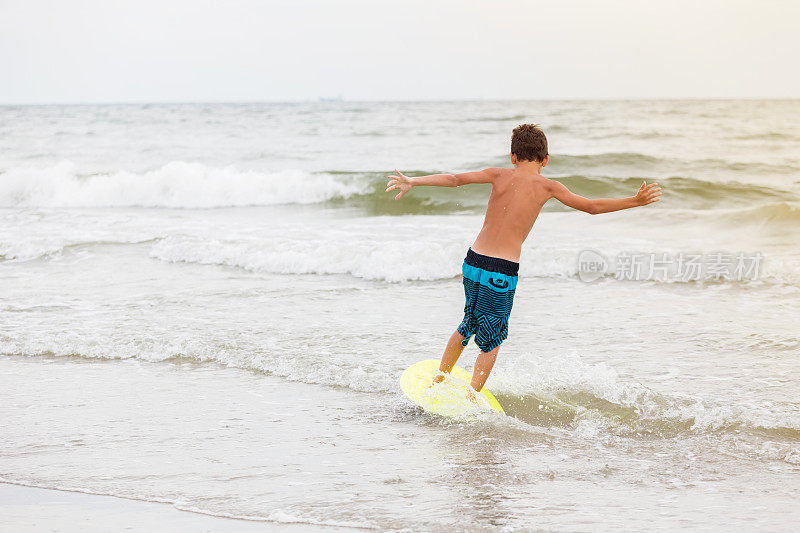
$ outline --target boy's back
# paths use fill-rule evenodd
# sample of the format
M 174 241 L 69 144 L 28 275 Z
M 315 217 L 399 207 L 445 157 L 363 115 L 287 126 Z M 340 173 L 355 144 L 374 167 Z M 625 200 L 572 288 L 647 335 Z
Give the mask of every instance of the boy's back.
M 519 261 L 522 245 L 530 232 L 544 204 L 550 197 L 547 179 L 540 176 L 537 168 L 528 168 L 532 165 L 520 165 L 512 169 L 502 168 L 490 169 L 495 174 L 484 220 L 483 226 L 472 247 L 475 252 L 516 262 Z

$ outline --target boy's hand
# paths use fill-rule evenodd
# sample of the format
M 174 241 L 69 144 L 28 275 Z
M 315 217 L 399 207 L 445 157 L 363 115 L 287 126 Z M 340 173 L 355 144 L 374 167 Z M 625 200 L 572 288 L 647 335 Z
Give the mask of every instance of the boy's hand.
M 413 183 L 410 178 L 401 173 L 399 170 L 395 170 L 396 176 L 386 176 L 389 181 L 385 192 L 395 189 L 399 189 L 400 191 L 395 197 L 395 201 L 400 198 L 413 187 Z
M 648 185 L 645 180 L 634 198 L 638 206 L 642 206 L 659 201 L 661 194 L 661 189 L 656 182 Z

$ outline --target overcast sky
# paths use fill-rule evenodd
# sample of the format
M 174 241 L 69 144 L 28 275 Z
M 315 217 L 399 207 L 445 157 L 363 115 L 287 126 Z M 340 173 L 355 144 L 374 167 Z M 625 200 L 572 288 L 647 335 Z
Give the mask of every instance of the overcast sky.
M 571 0 L 541 1 L 294 0 L 290 1 L 115 0 L 0 0 L 0 103 L 301 100 L 340 96 L 346 99 L 404 99 L 634 97 L 800 97 L 800 31 L 800 2 L 793 0 Z

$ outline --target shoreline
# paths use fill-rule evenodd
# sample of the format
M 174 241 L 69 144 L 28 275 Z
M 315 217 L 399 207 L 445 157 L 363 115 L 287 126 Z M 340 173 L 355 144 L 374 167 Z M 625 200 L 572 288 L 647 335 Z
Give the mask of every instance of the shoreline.
M 41 531 L 98 533 L 113 530 L 140 531 L 153 531 L 157 530 L 249 533 L 263 531 L 293 533 L 304 531 L 322 531 L 326 532 L 355 531 L 360 529 L 341 526 L 310 524 L 303 522 L 286 522 L 257 519 L 227 517 L 180 509 L 170 503 L 131 499 L 123 497 L 88 493 L 70 490 L 30 486 L 6 481 L 0 481 L 0 515 L 3 519 L 0 531 L 20 533 Z

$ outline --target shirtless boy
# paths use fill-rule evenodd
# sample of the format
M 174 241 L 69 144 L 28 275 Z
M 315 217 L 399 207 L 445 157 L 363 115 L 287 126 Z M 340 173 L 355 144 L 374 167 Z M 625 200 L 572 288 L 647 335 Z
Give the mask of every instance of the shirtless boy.
M 462 266 L 463 282 L 466 300 L 462 322 L 450 338 L 444 352 L 435 382 L 441 381 L 452 370 L 472 334 L 481 352 L 475 363 L 471 383 L 472 388 L 479 392 L 483 387 L 495 362 L 500 345 L 507 338 L 509 317 L 517 284 L 521 248 L 544 204 L 551 198 L 555 198 L 567 206 L 591 214 L 601 214 L 650 204 L 659 200 L 661 190 L 656 183 L 643 183 L 635 196 L 619 199 L 589 199 L 572 193 L 562 183 L 542 177 L 540 172 L 549 162 L 546 135 L 537 125 L 523 124 L 513 129 L 510 158 L 513 168 L 496 167 L 474 172 L 408 177 L 396 170 L 396 176 L 389 176 L 386 191 L 398 189 L 397 201 L 414 186 L 456 187 L 476 183 L 491 183 L 492 187 L 482 229 L 467 254 Z

